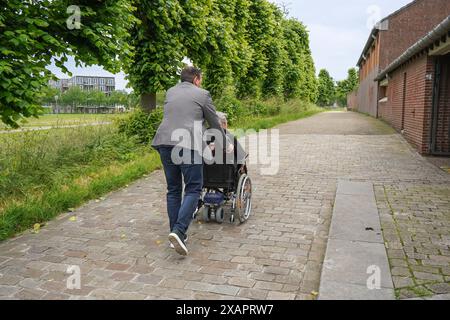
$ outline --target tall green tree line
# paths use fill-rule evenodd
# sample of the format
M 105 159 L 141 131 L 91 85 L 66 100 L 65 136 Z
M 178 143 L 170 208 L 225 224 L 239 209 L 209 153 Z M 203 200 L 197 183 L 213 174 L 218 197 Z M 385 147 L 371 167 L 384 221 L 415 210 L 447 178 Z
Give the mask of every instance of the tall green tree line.
M 275 96 L 288 98 L 301 98 L 305 100 L 315 102 L 318 94 L 314 63 L 310 52 L 308 31 L 302 23 L 292 18 L 288 19 L 279 7 L 266 0 L 134 0 L 135 14 L 138 21 L 130 33 L 130 44 L 135 47 L 134 63 L 129 65 L 127 71 L 132 87 L 142 95 L 143 108 L 150 110 L 155 107 L 156 92 L 164 90 L 178 82 L 177 74 L 183 64 L 183 58 L 187 57 L 203 69 L 205 76 L 204 86 L 217 98 L 225 92 L 234 92 L 238 98 L 265 98 Z
M 314 102 L 317 97 L 317 82 L 309 45 L 309 36 L 306 28 L 299 20 L 290 19 L 276 6 L 267 0 L 137 0 L 97 1 L 79 0 L 75 7 L 70 0 L 4 0 L 0 14 L 0 119 L 13 127 L 21 117 L 37 116 L 40 112 L 40 101 L 45 87 L 52 75 L 48 69 L 53 57 L 57 66 L 68 73 L 64 66 L 68 56 L 73 56 L 77 64 L 100 65 L 115 73 L 122 69 L 127 73 L 132 89 L 141 96 L 143 108 L 150 111 L 156 104 L 156 93 L 167 89 L 178 81 L 178 74 L 186 56 L 204 70 L 205 78 L 204 86 L 217 98 L 225 92 L 233 92 L 239 98 L 269 97 L 300 98 Z

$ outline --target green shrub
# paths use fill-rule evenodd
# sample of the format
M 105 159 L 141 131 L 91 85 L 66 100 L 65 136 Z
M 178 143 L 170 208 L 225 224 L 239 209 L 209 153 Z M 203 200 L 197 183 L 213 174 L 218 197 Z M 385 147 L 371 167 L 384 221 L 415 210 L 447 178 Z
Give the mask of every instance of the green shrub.
M 163 116 L 163 107 L 158 107 L 149 114 L 139 109 L 132 113 L 129 117 L 117 120 L 117 122 L 120 133 L 124 133 L 128 136 L 132 137 L 136 137 L 137 141 L 144 144 L 150 144 L 162 120 Z
M 279 114 L 281 110 L 281 105 L 283 102 L 276 99 L 272 99 L 268 100 L 263 100 L 265 101 L 257 100 L 252 100 L 248 101 L 249 109 L 251 110 L 250 115 L 257 116 L 274 116 Z

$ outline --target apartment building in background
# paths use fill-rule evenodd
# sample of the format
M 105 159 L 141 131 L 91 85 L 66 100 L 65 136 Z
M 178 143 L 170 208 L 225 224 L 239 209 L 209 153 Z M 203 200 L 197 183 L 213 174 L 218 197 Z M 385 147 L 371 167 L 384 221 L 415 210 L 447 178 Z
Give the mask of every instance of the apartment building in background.
M 105 94 L 109 94 L 115 90 L 115 77 L 85 76 L 74 76 L 73 78 L 67 79 L 50 80 L 49 85 L 62 91 L 63 92 L 69 88 L 73 86 L 77 86 L 84 90 L 98 90 L 104 92 Z
M 54 88 L 56 88 L 63 92 L 67 90 L 69 87 L 69 79 L 60 79 L 56 80 L 51 80 L 49 81 L 49 85 Z
M 450 0 L 415 0 L 382 20 L 373 29 L 358 61 L 359 73 L 359 87 L 357 92 L 349 96 L 350 107 L 359 111 L 387 121 L 423 154 L 450 155 L 450 108 L 449 104 L 450 86 L 450 54 L 449 40 L 450 24 Z

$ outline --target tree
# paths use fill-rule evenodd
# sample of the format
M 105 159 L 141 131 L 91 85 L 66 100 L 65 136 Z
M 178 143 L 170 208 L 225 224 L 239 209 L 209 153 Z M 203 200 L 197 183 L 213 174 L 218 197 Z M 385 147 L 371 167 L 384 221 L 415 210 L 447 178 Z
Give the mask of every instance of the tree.
M 347 104 L 347 98 L 348 94 L 358 89 L 359 83 L 359 79 L 357 70 L 354 68 L 352 68 L 348 70 L 348 72 L 347 79 L 340 81 L 337 82 L 336 93 L 336 97 L 339 105 L 342 106 L 346 106 Z
M 130 47 L 123 37 L 127 34 L 127 29 L 134 19 L 132 13 L 133 8 L 128 0 L 106 1 L 78 1 L 78 6 L 71 6 L 67 0 L 49 0 L 31 1 L 10 0 L 2 2 L 0 17 L 0 119 L 9 126 L 18 127 L 17 121 L 23 117 L 38 116 L 42 111 L 41 100 L 44 89 L 53 75 L 46 67 L 50 65 L 53 57 L 57 66 L 61 68 L 64 72 L 69 73 L 63 65 L 69 55 L 74 57 L 77 64 L 84 63 L 88 65 L 96 64 L 101 65 L 111 72 L 118 72 L 123 64 L 128 62 L 131 54 Z
M 309 48 L 309 43 L 307 48 L 304 53 L 304 71 L 305 73 L 304 82 L 302 85 L 303 89 L 300 95 L 300 98 L 313 103 L 317 102 L 318 94 L 318 82 L 316 76 L 316 71 L 314 63 L 311 52 Z
M 356 68 L 352 68 L 348 70 L 347 84 L 347 88 L 349 91 L 350 92 L 354 91 L 358 88 L 359 84 L 359 77 L 358 72 Z
M 283 64 L 287 57 L 284 47 L 283 29 L 282 28 L 284 18 L 283 13 L 279 8 L 273 5 L 274 18 L 275 22 L 274 27 L 274 33 L 270 40 L 269 44 L 266 49 L 265 54 L 268 60 L 266 74 L 262 86 L 262 93 L 265 98 L 281 96 L 283 91 Z
M 134 91 L 133 91 L 128 95 L 127 102 L 127 107 L 128 109 L 132 109 L 137 108 L 140 104 L 140 95 L 138 94 Z
M 94 90 L 83 91 L 84 95 L 86 98 L 86 105 L 89 107 L 99 107 L 107 105 L 108 101 L 108 99 L 105 93 L 99 90 L 96 89 Z
M 215 0 L 206 19 L 207 23 L 207 37 L 202 45 L 205 54 L 201 60 L 197 61 L 204 71 L 205 76 L 204 87 L 209 90 L 214 98 L 218 97 L 229 87 L 234 86 L 233 76 L 240 62 L 242 62 L 247 52 L 243 51 L 244 56 L 238 56 L 239 44 L 236 40 L 241 39 L 244 43 L 245 48 L 246 42 L 240 33 L 239 37 L 235 37 L 236 33 L 234 29 L 236 22 L 236 6 L 240 0 Z M 240 16 L 247 17 L 247 7 L 242 2 L 241 4 L 243 11 Z M 245 64 L 240 66 L 244 69 L 248 68 Z M 242 31 L 242 24 L 238 30 Z
M 306 30 L 302 23 L 292 18 L 283 21 L 283 25 L 285 48 L 288 57 L 284 63 L 284 76 L 283 91 L 285 99 L 300 97 L 302 93 L 302 86 L 305 82 L 305 69 L 304 65 L 305 57 L 305 47 L 309 46 Z
M 42 93 L 40 103 L 42 105 L 50 105 L 56 102 L 55 97 L 60 95 L 60 90 L 56 88 L 49 86 L 47 86 L 42 88 Z
M 107 96 L 107 105 L 114 106 L 121 105 L 126 107 L 128 104 L 128 93 L 125 91 L 116 90 L 116 91 L 111 92 L 109 96 Z
M 268 64 L 268 56 L 267 51 L 269 47 L 273 42 L 273 37 L 275 30 L 276 22 L 274 12 L 274 8 L 267 0 L 250 0 L 250 5 L 249 9 L 250 17 L 247 28 L 248 42 L 252 50 L 251 62 L 247 70 L 239 77 L 238 90 L 238 96 L 242 98 L 251 97 L 260 97 L 262 83 L 266 77 L 266 73 Z
M 209 0 L 192 0 L 188 1 L 170 0 L 135 0 L 134 3 L 137 8 L 135 15 L 137 21 L 133 26 L 130 33 L 129 41 L 134 48 L 134 59 L 126 68 L 131 86 L 141 97 L 141 107 L 148 112 L 156 107 L 156 93 L 167 89 L 178 81 L 177 73 L 183 65 L 183 58 L 190 55 L 195 60 L 200 59 L 204 54 L 201 49 L 201 45 L 206 39 L 206 28 L 205 15 L 208 15 L 210 8 Z
M 68 106 L 77 107 L 77 106 L 86 104 L 86 96 L 85 94 L 80 87 L 76 86 L 71 86 L 68 90 L 61 94 L 61 97 L 58 103 L 64 106 Z
M 187 57 L 204 71 L 204 87 L 209 90 L 214 98 L 218 98 L 225 94 L 234 96 L 237 91 L 239 98 L 252 98 L 261 96 L 268 97 L 284 93 L 286 98 L 298 97 L 311 101 L 315 100 L 317 91 L 314 65 L 309 47 L 309 35 L 303 24 L 294 19 L 287 20 L 280 9 L 267 0 L 133 0 L 136 7 L 135 16 L 138 22 L 133 25 L 128 42 L 134 47 L 134 61 L 124 70 L 129 74 L 128 79 L 136 94 L 141 95 L 141 105 L 147 112 L 156 106 L 156 93 L 166 90 L 178 81 L 178 74 L 183 65 L 183 59 Z
M 335 86 L 333 78 L 332 78 L 327 70 L 323 69 L 319 71 L 318 84 L 318 97 L 317 104 L 320 106 L 328 106 L 332 105 L 335 100 Z

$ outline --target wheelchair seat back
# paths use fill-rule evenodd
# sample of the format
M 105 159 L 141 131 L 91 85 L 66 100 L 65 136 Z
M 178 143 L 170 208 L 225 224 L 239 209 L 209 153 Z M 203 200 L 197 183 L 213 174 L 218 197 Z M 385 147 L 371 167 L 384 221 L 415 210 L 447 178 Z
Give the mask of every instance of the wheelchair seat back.
M 236 165 L 230 164 L 214 164 L 206 165 L 206 163 L 203 167 L 203 179 L 205 188 L 221 188 L 234 189 L 235 182 L 236 178 L 237 169 Z

